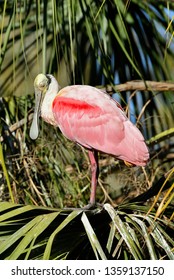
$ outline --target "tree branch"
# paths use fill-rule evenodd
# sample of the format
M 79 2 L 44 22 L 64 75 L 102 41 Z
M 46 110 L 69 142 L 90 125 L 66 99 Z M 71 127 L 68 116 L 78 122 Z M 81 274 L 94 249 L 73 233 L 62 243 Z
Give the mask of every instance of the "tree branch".
M 114 85 L 112 89 L 110 86 L 106 87 L 106 91 L 109 93 L 113 92 L 113 88 L 116 91 L 120 92 L 125 91 L 136 91 L 134 90 L 141 91 L 174 91 L 174 83 L 170 82 L 165 82 L 147 81 L 135 80 L 133 81 L 129 81 L 123 84 Z

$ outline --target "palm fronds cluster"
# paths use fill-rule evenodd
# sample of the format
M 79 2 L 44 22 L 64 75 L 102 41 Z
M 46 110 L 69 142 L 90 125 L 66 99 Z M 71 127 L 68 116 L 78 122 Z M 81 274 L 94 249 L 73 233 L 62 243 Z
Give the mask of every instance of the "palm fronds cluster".
M 155 220 L 154 209 L 148 216 L 146 213 L 148 208 L 143 206 L 138 205 L 124 204 L 116 210 L 109 204 L 105 204 L 103 210 L 97 209 L 90 211 L 84 211 L 80 208 L 70 212 L 54 208 L 35 207 L 30 205 L 24 206 L 11 204 L 3 201 L 0 206 L 0 230 L 1 234 L 0 257 L 4 259 L 73 259 L 135 259 L 139 260 L 144 259 L 174 259 L 174 253 L 173 251 L 174 241 L 170 234 L 173 229 L 173 224 L 169 218 L 172 209 L 167 209 L 165 220 L 158 217 Z

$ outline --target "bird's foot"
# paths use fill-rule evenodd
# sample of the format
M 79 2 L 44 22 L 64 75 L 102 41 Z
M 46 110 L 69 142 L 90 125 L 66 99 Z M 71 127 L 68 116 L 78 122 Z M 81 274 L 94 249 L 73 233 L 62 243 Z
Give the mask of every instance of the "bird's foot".
M 90 203 L 89 201 L 89 203 L 81 209 L 86 210 L 93 210 L 97 208 L 103 208 L 103 204 L 97 203 Z
M 89 203 L 85 206 L 81 208 L 84 210 L 92 210 L 96 208 L 96 204 L 94 203 Z
M 99 208 L 101 209 L 103 208 L 103 204 L 97 203 L 91 203 L 89 202 L 86 206 L 77 208 L 73 207 L 75 208 L 71 207 L 68 207 L 70 208 L 66 207 L 62 209 L 66 211 L 83 210 L 85 211 L 92 210 Z

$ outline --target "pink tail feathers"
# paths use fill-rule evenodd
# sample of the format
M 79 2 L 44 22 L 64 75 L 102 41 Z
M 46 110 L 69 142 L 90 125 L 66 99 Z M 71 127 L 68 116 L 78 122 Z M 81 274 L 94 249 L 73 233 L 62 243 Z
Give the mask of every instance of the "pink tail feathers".
M 137 127 L 130 122 L 131 121 L 126 121 L 124 125 L 125 127 L 125 136 L 121 143 L 120 144 L 119 150 L 122 151 L 121 156 L 119 156 L 119 158 L 135 165 L 140 166 L 145 166 L 147 163 L 149 159 L 149 152 L 147 147 L 143 136 Z

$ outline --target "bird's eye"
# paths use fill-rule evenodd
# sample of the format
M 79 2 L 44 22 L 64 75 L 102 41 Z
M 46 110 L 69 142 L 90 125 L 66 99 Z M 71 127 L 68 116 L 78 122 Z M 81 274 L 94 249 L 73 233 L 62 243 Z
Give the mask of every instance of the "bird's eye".
M 47 84 L 44 82 L 40 82 L 38 86 L 39 90 L 43 92 L 43 90 L 44 92 L 47 87 Z
M 39 82 L 39 88 L 44 88 L 45 87 L 45 83 L 41 82 L 40 84 Z

